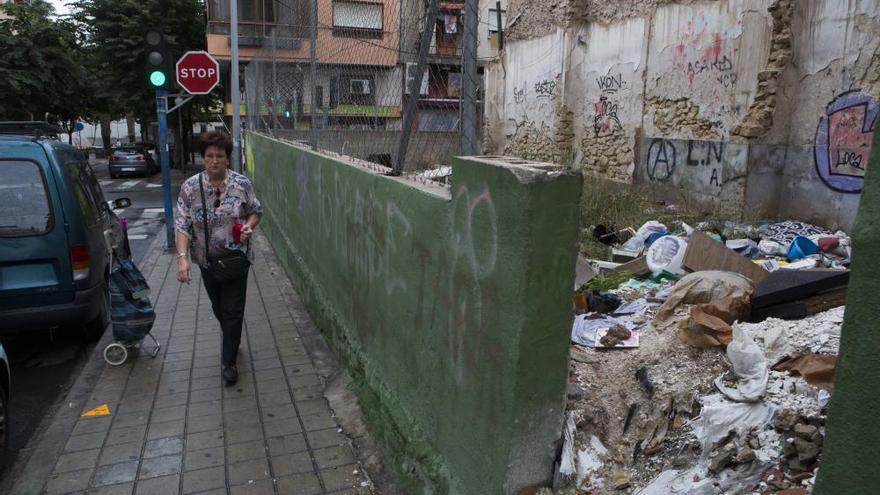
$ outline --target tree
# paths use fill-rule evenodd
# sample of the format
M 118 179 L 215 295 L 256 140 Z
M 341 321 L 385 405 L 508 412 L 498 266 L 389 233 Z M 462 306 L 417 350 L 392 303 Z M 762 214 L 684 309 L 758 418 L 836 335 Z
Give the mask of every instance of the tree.
M 81 113 L 87 97 L 83 68 L 78 59 L 77 37 L 72 23 L 64 20 L 54 20 L 50 17 L 54 10 L 51 5 L 41 0 L 36 0 L 27 5 L 5 4 L 0 7 L 10 17 L 0 20 L 0 53 L 4 54 L 0 62 L 0 94 L 5 95 L 0 101 L 0 118 L 15 119 L 42 119 L 50 114 L 72 132 L 72 127 Z
M 155 117 L 155 105 L 154 92 L 147 79 L 143 38 L 148 27 L 161 27 L 165 36 L 165 44 L 173 63 L 184 51 L 203 49 L 205 42 L 205 14 L 203 1 L 195 0 L 81 0 L 74 3 L 74 19 L 79 23 L 83 36 L 83 43 L 89 55 L 90 73 L 101 75 L 95 80 L 103 112 L 114 118 L 133 115 L 137 117 L 143 127 Z M 175 124 L 177 119 L 169 119 L 170 124 Z

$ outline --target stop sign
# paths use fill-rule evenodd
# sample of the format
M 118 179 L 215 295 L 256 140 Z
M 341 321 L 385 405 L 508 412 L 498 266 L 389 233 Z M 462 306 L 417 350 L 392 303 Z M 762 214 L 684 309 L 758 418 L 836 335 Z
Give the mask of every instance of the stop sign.
M 204 51 L 188 51 L 176 62 L 176 75 L 178 84 L 184 88 L 189 94 L 200 95 L 210 93 L 219 81 L 219 64 L 210 54 Z

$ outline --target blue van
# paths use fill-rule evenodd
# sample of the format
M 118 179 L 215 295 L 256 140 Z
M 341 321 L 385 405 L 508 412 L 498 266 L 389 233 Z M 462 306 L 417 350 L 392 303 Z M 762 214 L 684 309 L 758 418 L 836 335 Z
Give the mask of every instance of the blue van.
M 130 205 L 130 200 L 122 198 L 108 204 L 85 155 L 74 147 L 46 137 L 39 129 L 27 135 L 28 126 L 10 131 L 0 125 L 0 255 L 0 336 L 31 329 L 60 327 L 80 330 L 88 341 L 100 338 L 109 321 L 109 273 L 113 250 L 122 244 L 123 235 L 119 220 L 112 210 Z

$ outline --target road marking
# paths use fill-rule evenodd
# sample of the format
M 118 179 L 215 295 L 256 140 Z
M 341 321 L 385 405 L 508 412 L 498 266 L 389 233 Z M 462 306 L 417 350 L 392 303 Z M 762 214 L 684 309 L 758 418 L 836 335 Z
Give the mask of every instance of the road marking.
M 158 188 L 162 187 L 162 184 L 155 184 L 149 183 L 145 186 L 148 188 Z
M 153 214 L 158 213 L 164 213 L 164 207 L 158 207 L 156 208 L 146 208 L 142 211 L 145 213 L 149 213 Z
M 129 234 L 128 236 L 129 240 L 144 240 L 150 237 L 146 234 Z
M 126 189 L 131 188 L 137 185 L 140 181 L 138 180 L 130 180 L 132 181 L 127 181 L 120 184 L 119 188 Z
M 110 410 L 108 404 L 103 404 L 89 410 L 82 414 L 82 417 L 97 417 L 111 415 Z
M 109 180 L 99 180 L 99 182 L 102 187 L 106 187 L 112 185 L 113 183 L 113 181 Z

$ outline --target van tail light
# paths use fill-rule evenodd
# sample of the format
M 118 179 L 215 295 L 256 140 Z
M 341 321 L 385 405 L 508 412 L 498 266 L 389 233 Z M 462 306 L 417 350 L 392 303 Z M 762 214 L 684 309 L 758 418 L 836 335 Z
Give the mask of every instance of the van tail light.
M 70 247 L 69 252 L 73 276 L 73 280 L 84 280 L 88 277 L 90 268 L 90 255 L 88 245 L 74 245 Z
M 142 161 L 144 160 L 144 156 L 139 154 L 140 155 L 136 155 L 135 158 L 136 161 Z

